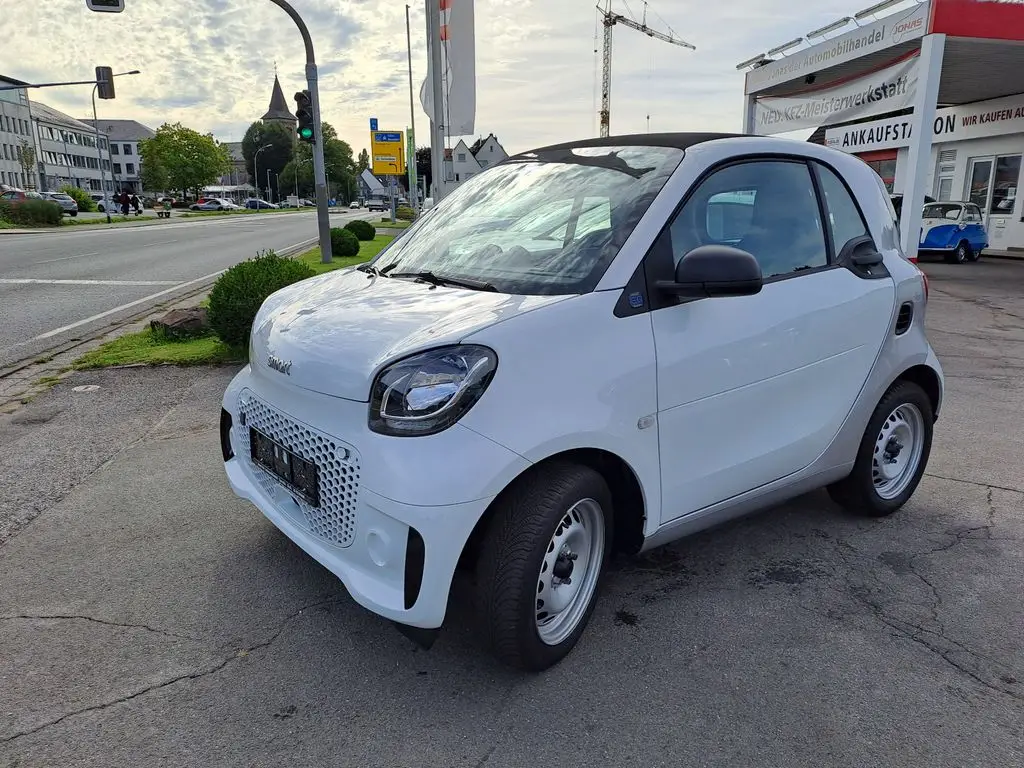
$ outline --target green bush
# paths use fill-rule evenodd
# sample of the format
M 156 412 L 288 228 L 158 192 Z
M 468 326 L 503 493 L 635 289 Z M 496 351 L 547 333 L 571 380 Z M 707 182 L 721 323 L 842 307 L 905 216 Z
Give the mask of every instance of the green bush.
M 221 340 L 232 347 L 243 348 L 247 345 L 254 319 L 263 302 L 273 293 L 289 285 L 315 275 L 314 270 L 302 262 L 279 256 L 271 249 L 250 260 L 234 265 L 218 278 L 210 294 L 208 318 L 210 325 Z
M 63 213 L 60 205 L 52 201 L 37 199 L 27 199 L 16 201 L 0 201 L 0 218 L 12 224 L 32 226 L 41 225 L 48 225 L 57 226 L 61 224 Z
M 372 241 L 376 235 L 376 229 L 370 222 L 358 219 L 348 222 L 344 228 L 350 231 L 361 241 Z
M 94 212 L 98 209 L 95 201 L 90 197 L 90 193 L 83 189 L 70 185 L 63 185 L 59 191 L 72 197 L 77 202 L 79 212 Z
M 415 211 L 411 207 L 405 206 L 399 206 L 396 211 L 396 218 L 399 219 L 411 221 L 415 218 Z
M 332 257 L 344 258 L 358 255 L 360 248 L 359 238 L 353 232 L 348 229 L 335 227 L 330 229 L 331 235 L 331 245 Z

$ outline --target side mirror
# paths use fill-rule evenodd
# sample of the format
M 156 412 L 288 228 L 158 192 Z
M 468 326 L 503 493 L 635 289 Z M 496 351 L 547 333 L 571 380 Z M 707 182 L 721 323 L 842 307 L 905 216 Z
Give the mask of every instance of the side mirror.
M 761 269 L 755 257 L 746 251 L 723 245 L 709 245 L 696 248 L 685 254 L 676 267 L 674 282 L 658 281 L 657 287 L 664 292 L 682 297 L 695 298 L 754 295 L 761 291 L 763 283 Z

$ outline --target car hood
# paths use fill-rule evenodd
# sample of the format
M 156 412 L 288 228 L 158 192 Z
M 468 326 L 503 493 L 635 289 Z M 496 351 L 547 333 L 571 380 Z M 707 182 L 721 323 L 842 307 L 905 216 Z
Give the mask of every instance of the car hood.
M 323 394 L 358 401 L 368 401 L 373 377 L 384 364 L 421 350 L 457 342 L 489 325 L 570 298 L 566 296 L 520 296 L 430 285 L 422 282 L 401 278 L 377 277 L 352 268 L 299 282 L 270 296 L 260 310 L 253 326 L 250 362 L 258 372 L 281 378 L 282 382 Z

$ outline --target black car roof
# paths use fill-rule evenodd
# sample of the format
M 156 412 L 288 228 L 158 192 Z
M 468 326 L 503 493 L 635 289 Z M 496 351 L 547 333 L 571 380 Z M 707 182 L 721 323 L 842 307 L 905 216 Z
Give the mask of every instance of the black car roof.
M 683 132 L 681 133 L 649 133 L 588 138 L 540 147 L 513 156 L 508 159 L 518 159 L 526 157 L 533 153 L 576 148 L 586 148 L 608 146 L 652 146 L 669 147 L 685 150 L 698 144 L 715 140 L 748 136 L 748 134 L 726 133 L 711 133 Z

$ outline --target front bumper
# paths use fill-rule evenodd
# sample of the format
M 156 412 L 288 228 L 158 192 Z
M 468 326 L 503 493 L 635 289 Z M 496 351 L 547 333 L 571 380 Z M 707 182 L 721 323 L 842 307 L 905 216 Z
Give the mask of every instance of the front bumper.
M 223 401 L 222 439 L 228 480 L 235 494 L 252 502 L 277 528 L 341 580 L 356 602 L 371 611 L 396 622 L 427 629 L 442 626 L 452 579 L 467 538 L 499 490 L 529 465 L 523 458 L 459 425 L 437 435 L 421 438 L 388 438 L 368 431 L 367 404 L 342 400 L 283 385 L 246 367 L 229 386 Z M 312 508 L 253 463 L 249 456 L 248 427 L 270 430 L 284 446 L 317 463 L 325 492 L 319 508 Z

